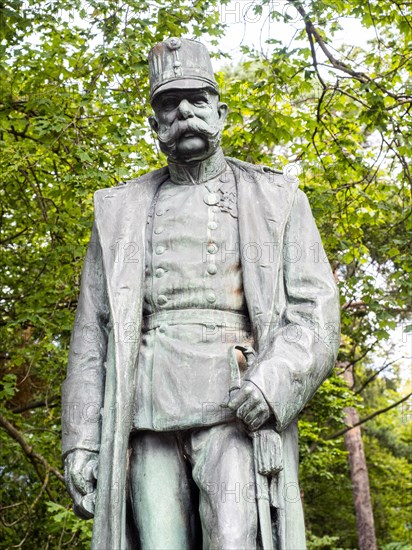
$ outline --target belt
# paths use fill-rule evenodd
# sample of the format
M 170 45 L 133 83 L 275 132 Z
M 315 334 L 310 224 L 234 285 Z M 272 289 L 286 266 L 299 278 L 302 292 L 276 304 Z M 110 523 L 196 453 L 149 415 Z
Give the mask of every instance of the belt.
M 250 321 L 248 316 L 238 313 L 215 309 L 207 309 L 187 308 L 176 310 L 167 310 L 151 314 L 143 317 L 142 326 L 143 331 L 148 331 L 166 324 L 173 325 L 196 324 L 217 327 L 221 326 L 227 328 L 233 328 L 241 330 L 250 331 Z

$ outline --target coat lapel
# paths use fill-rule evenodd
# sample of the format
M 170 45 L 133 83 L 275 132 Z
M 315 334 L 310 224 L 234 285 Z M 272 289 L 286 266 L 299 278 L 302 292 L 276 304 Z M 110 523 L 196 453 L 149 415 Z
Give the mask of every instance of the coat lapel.
M 287 181 L 282 174 L 276 173 L 264 167 L 259 167 L 233 159 L 227 159 L 236 177 L 238 193 L 239 228 L 244 290 L 258 352 L 264 344 L 270 328 L 274 328 L 278 322 L 280 304 L 279 295 L 279 280 L 282 270 L 283 251 L 282 247 L 285 228 L 298 182 Z
M 112 324 L 109 340 L 106 369 L 104 408 L 99 465 L 100 470 L 92 546 L 93 550 L 105 548 L 126 548 L 125 518 L 126 514 L 126 468 L 128 441 L 131 427 L 132 402 L 135 396 L 136 370 L 135 366 L 139 350 L 142 306 L 142 292 L 144 279 L 146 228 L 149 211 L 158 188 L 168 177 L 168 169 L 162 169 L 120 187 L 98 191 L 95 195 L 95 214 L 102 252 Z
M 158 188 L 168 177 L 168 170 L 163 168 L 131 182 L 126 185 L 111 189 L 98 191 L 95 196 L 95 206 L 96 218 L 102 249 L 104 266 L 108 289 L 109 299 L 114 326 L 116 343 L 120 340 L 130 344 L 139 339 L 134 337 L 140 335 L 140 330 L 136 333 L 139 323 L 139 311 L 136 307 L 141 299 L 141 289 L 144 273 L 144 260 L 146 233 L 146 224 L 149 211 Z M 126 346 L 129 354 L 134 346 Z
M 125 411 L 129 410 L 131 401 L 135 393 L 130 385 L 134 385 L 136 371 L 135 367 L 140 341 L 142 302 L 142 291 L 144 282 L 145 264 L 146 229 L 149 211 L 158 188 L 168 177 L 168 169 L 162 169 L 131 182 L 127 185 L 110 190 L 103 190 L 96 194 L 96 218 L 101 240 L 104 267 L 107 281 L 108 297 L 111 309 L 115 347 L 115 361 L 117 392 L 117 403 L 121 403 Z M 124 388 L 120 385 L 124 381 Z

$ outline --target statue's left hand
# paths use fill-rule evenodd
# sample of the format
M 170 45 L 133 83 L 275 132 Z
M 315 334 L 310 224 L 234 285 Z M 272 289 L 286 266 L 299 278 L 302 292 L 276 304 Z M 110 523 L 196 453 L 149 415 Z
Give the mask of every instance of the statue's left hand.
M 73 510 L 76 515 L 84 519 L 91 519 L 94 515 L 95 494 L 97 475 L 98 453 L 81 449 L 76 449 L 69 453 L 65 459 L 64 465 L 65 481 L 67 489 L 73 501 Z
M 250 381 L 245 381 L 237 392 L 232 392 L 227 406 L 233 410 L 236 410 L 237 417 L 242 420 L 251 431 L 256 430 L 266 422 L 270 416 L 270 409 L 262 393 L 258 387 Z

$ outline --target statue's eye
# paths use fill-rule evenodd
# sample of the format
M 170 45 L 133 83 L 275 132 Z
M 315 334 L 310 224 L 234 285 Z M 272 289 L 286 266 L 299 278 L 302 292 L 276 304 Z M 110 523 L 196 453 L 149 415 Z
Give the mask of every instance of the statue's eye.
M 196 106 L 203 106 L 207 104 L 207 102 L 206 98 L 202 97 L 203 96 L 199 96 L 192 99 L 192 104 Z
M 178 104 L 178 102 L 175 98 L 169 97 L 171 98 L 166 98 L 163 100 L 161 105 L 163 109 L 171 110 L 176 108 Z

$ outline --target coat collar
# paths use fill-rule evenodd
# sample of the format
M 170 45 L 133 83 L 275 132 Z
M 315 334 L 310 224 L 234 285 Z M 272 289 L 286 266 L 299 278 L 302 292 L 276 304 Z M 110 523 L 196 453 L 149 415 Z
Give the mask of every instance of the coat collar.
M 193 164 L 180 164 L 169 162 L 168 168 L 169 170 L 171 180 L 176 184 L 194 185 L 204 183 L 212 179 L 217 177 L 225 171 L 226 167 L 226 162 L 221 148 L 219 148 L 213 155 L 206 159 Z

